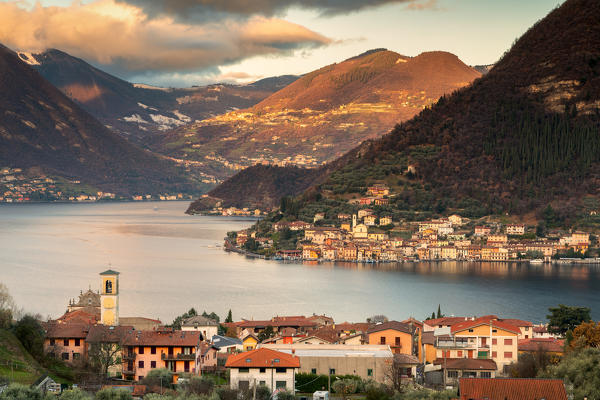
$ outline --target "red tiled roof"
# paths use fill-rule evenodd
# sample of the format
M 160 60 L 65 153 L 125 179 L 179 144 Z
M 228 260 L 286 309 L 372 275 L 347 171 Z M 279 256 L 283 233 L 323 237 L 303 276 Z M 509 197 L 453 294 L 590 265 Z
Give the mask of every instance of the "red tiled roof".
M 201 332 L 197 331 L 161 330 L 163 331 L 133 331 L 129 332 L 124 340 L 124 345 L 133 346 L 196 346 L 200 342 Z
M 338 331 L 354 331 L 358 333 L 359 332 L 366 332 L 369 328 L 373 326 L 373 324 L 367 323 L 355 323 L 343 322 L 345 323 L 336 324 L 334 328 Z
M 543 350 L 551 352 L 563 352 L 564 344 L 564 340 L 561 340 L 553 338 L 530 338 L 526 339 L 522 339 L 518 341 L 518 351 L 536 351 Z
M 134 328 L 131 326 L 115 326 L 95 325 L 90 327 L 87 335 L 86 340 L 91 343 L 119 343 L 123 341 L 128 334 L 132 332 Z
M 240 368 L 246 368 L 275 367 L 298 368 L 300 367 L 300 361 L 298 357 L 285 353 L 265 348 L 260 348 L 248 352 L 232 355 L 228 358 L 225 366 L 229 368 L 233 367 Z
M 307 337 L 313 336 L 319 339 L 326 341 L 330 343 L 336 343 L 339 339 L 337 331 L 332 327 L 322 327 L 322 328 L 309 332 Z
M 459 383 L 459 394 L 461 400 L 477 399 L 500 400 L 530 400 L 534 399 L 557 400 L 566 400 L 567 396 L 563 381 L 556 379 L 513 378 L 460 378 Z
M 517 319 L 499 319 L 500 321 L 519 327 L 523 327 L 527 326 L 528 327 L 532 327 L 533 325 L 533 323 L 529 321 Z
M 56 321 L 60 323 L 67 323 L 92 324 L 96 324 L 100 319 L 100 309 L 93 307 L 87 307 L 80 309 L 66 313 L 57 319 Z
M 473 320 L 465 321 L 461 323 L 457 324 L 451 326 L 451 332 L 453 333 L 462 331 L 483 325 L 490 325 L 497 328 L 518 334 L 520 334 L 520 330 L 518 326 L 512 325 L 502 321 L 492 318 L 495 316 L 485 316 Z
M 385 330 L 394 330 L 410 334 L 415 330 L 408 324 L 397 321 L 389 321 L 384 323 L 375 325 L 368 330 L 367 333 L 368 334 Z
M 423 322 L 420 321 L 412 317 L 411 317 L 407 319 L 400 322 L 407 324 L 409 324 L 412 322 L 414 326 L 415 325 L 419 327 L 423 327 Z
M 81 339 L 85 339 L 90 329 L 90 325 L 84 324 L 62 323 L 51 323 L 46 326 L 46 338 L 55 339 L 77 338 Z
M 429 326 L 434 327 L 438 327 L 439 325 L 446 326 L 451 326 L 469 320 L 469 318 L 467 317 L 443 317 L 441 318 L 431 319 L 423 321 L 423 323 Z
M 303 317 L 301 318 L 284 318 L 280 317 L 272 320 L 246 320 L 236 323 L 237 326 L 241 328 L 246 328 L 265 327 L 269 326 L 276 327 L 310 327 L 315 326 L 318 324 L 315 322 L 307 319 Z
M 483 359 L 461 358 L 438 358 L 433 361 L 433 365 L 438 365 L 445 366 L 446 369 L 469 370 L 497 370 L 497 366 L 495 361 L 491 359 Z

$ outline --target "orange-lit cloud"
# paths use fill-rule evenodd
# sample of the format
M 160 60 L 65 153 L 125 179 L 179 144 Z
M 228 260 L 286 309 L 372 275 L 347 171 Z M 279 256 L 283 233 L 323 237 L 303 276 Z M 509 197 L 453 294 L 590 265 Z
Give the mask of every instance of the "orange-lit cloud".
M 22 8 L 18 2 L 0 3 L 0 42 L 14 49 L 32 52 L 38 52 L 50 48 L 55 48 L 104 66 L 109 66 L 109 70 L 128 76 L 147 71 L 163 72 L 208 70 L 255 56 L 285 54 L 297 49 L 328 45 L 332 40 L 302 26 L 278 18 L 262 16 L 252 16 L 247 19 L 225 19 L 215 23 L 187 23 L 168 15 L 149 17 L 144 9 L 138 6 L 107 0 L 100 0 L 87 4 L 76 2 L 66 7 L 44 7 L 38 4 L 29 9 Z

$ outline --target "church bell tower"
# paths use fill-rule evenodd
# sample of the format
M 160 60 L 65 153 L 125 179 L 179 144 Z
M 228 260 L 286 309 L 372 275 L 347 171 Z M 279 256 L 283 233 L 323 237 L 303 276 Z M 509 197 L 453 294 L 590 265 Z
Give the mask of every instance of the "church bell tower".
M 119 272 L 110 269 L 101 273 L 100 274 L 102 280 L 101 299 L 101 324 L 109 326 L 115 326 L 119 324 L 119 284 L 118 280 L 119 276 Z

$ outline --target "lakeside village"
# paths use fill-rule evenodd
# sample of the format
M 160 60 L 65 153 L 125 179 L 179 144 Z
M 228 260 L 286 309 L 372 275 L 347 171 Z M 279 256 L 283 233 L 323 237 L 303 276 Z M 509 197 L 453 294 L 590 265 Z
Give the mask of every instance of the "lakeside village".
M 535 398 L 567 400 L 563 379 L 537 379 L 530 376 L 520 379 L 498 379 L 522 374 L 516 366 L 526 357 L 544 355 L 547 365 L 555 365 L 565 357 L 569 347 L 564 334 L 553 321 L 564 321 L 564 313 L 576 312 L 583 321 L 589 320 L 589 308 L 559 306 L 550 310 L 557 319 L 549 318 L 550 324 L 534 324 L 530 321 L 494 316 L 443 316 L 440 311 L 430 319 L 420 320 L 411 317 L 398 322 L 377 314 L 363 322 L 336 322 L 327 315 L 293 316 L 276 316 L 266 320 L 245 319 L 233 321 L 231 310 L 223 323 L 215 313 L 198 315 L 193 309 L 175 319 L 169 328 L 159 320 L 142 317 L 124 317 L 119 314 L 119 291 L 119 271 L 108 270 L 100 273 L 101 291 L 81 291 L 78 300 L 69 300 L 66 313 L 57 319 L 43 322 L 43 353 L 79 371 L 88 368 L 75 382 L 80 389 L 95 391 L 105 388 L 124 388 L 135 398 L 142 398 L 146 393 L 184 387 L 197 376 L 209 377 L 220 386 L 239 394 L 225 399 L 256 399 L 258 391 L 266 392 L 266 400 L 274 393 L 294 394 L 300 398 L 328 399 L 330 391 L 346 399 L 349 394 L 380 390 L 378 399 L 391 399 L 386 390 L 399 393 L 415 390 L 426 398 L 442 389 L 459 390 L 461 400 L 488 388 L 496 394 L 513 389 L 513 395 L 501 398 L 517 399 L 514 394 L 536 393 Z M 33 385 L 49 393 L 59 394 L 62 386 L 48 375 Z M 570 340 L 579 340 L 576 328 Z M 454 391 L 450 398 L 458 398 Z
M 40 173 L 25 173 L 21 168 L 0 168 L 0 203 L 45 202 L 86 202 L 109 201 L 164 201 L 187 200 L 193 199 L 192 195 L 186 195 L 181 193 L 152 195 L 153 194 L 140 194 L 127 197 L 117 195 L 113 193 L 98 191 L 76 180 L 67 181 L 62 179 L 56 179 Z
M 569 262 L 600 263 L 600 258 L 593 257 L 597 252 L 598 239 L 595 235 L 581 231 L 569 232 L 553 231 L 542 234 L 536 226 L 528 226 L 522 223 L 511 223 L 505 224 L 488 220 L 480 224 L 456 214 L 441 218 L 422 221 L 395 221 L 392 216 L 376 207 L 389 204 L 390 189 L 385 185 L 377 184 L 367 188 L 367 197 L 351 200 L 359 208 L 355 214 L 339 213 L 331 216 L 323 212 L 314 213 L 313 223 L 298 220 L 270 223 L 263 221 L 248 229 L 236 232 L 230 232 L 225 240 L 225 249 L 268 258 L 288 260 L 342 261 L 359 262 L 397 262 L 422 260 L 505 261 L 528 261 L 532 263 L 557 262 Z

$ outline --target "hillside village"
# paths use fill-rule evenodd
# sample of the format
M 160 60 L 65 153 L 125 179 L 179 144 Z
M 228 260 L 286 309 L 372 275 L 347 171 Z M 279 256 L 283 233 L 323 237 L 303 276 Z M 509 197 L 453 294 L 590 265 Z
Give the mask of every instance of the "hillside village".
M 161 382 L 165 386 L 182 384 L 192 377 L 202 375 L 227 377 L 226 385 L 242 392 L 265 386 L 269 391 L 308 392 L 316 390 L 331 390 L 331 381 L 348 378 L 390 386 L 397 389 L 416 386 L 437 389 L 458 387 L 465 378 L 493 379 L 509 376 L 513 367 L 524 354 L 548 354 L 550 364 L 557 364 L 564 355 L 565 340 L 547 325 L 493 315 L 479 316 L 443 316 L 438 308 L 438 315 L 424 320 L 409 317 L 401 321 L 391 320 L 382 315 L 376 315 L 363 322 L 335 322 L 332 317 L 325 315 L 276 316 L 265 320 L 243 319 L 234 322 L 231 311 L 223 323 L 215 314 L 184 314 L 168 326 L 155 318 L 121 316 L 119 312 L 119 271 L 109 270 L 100 273 L 101 291 L 81 291 L 79 297 L 68 301 L 66 313 L 59 318 L 42 323 L 44 332 L 44 352 L 76 369 L 99 364 L 104 378 L 113 379 L 113 387 L 130 387 L 132 393 L 140 396 L 154 389 L 147 384 L 156 370 L 169 371 L 169 381 Z M 309 383 L 317 380 L 328 383 L 328 387 L 315 387 Z M 83 388 L 92 387 L 88 379 L 78 383 Z
M 456 214 L 422 221 L 397 221 L 385 207 L 393 195 L 387 185 L 377 184 L 367 187 L 366 196 L 348 201 L 355 206 L 356 213 L 338 213 L 330 216 L 325 212 L 315 212 L 312 222 L 296 220 L 270 223 L 261 222 L 249 229 L 230 233 L 226 239 L 226 248 L 244 250 L 279 259 L 291 259 L 370 262 L 389 262 L 425 260 L 504 261 L 528 260 L 532 262 L 549 262 L 553 260 L 565 262 L 600 262 L 597 255 L 598 238 L 591 233 L 578 231 L 569 232 L 559 231 L 541 232 L 537 226 L 529 226 L 523 223 L 502 223 L 495 221 L 486 221 L 482 224 Z

